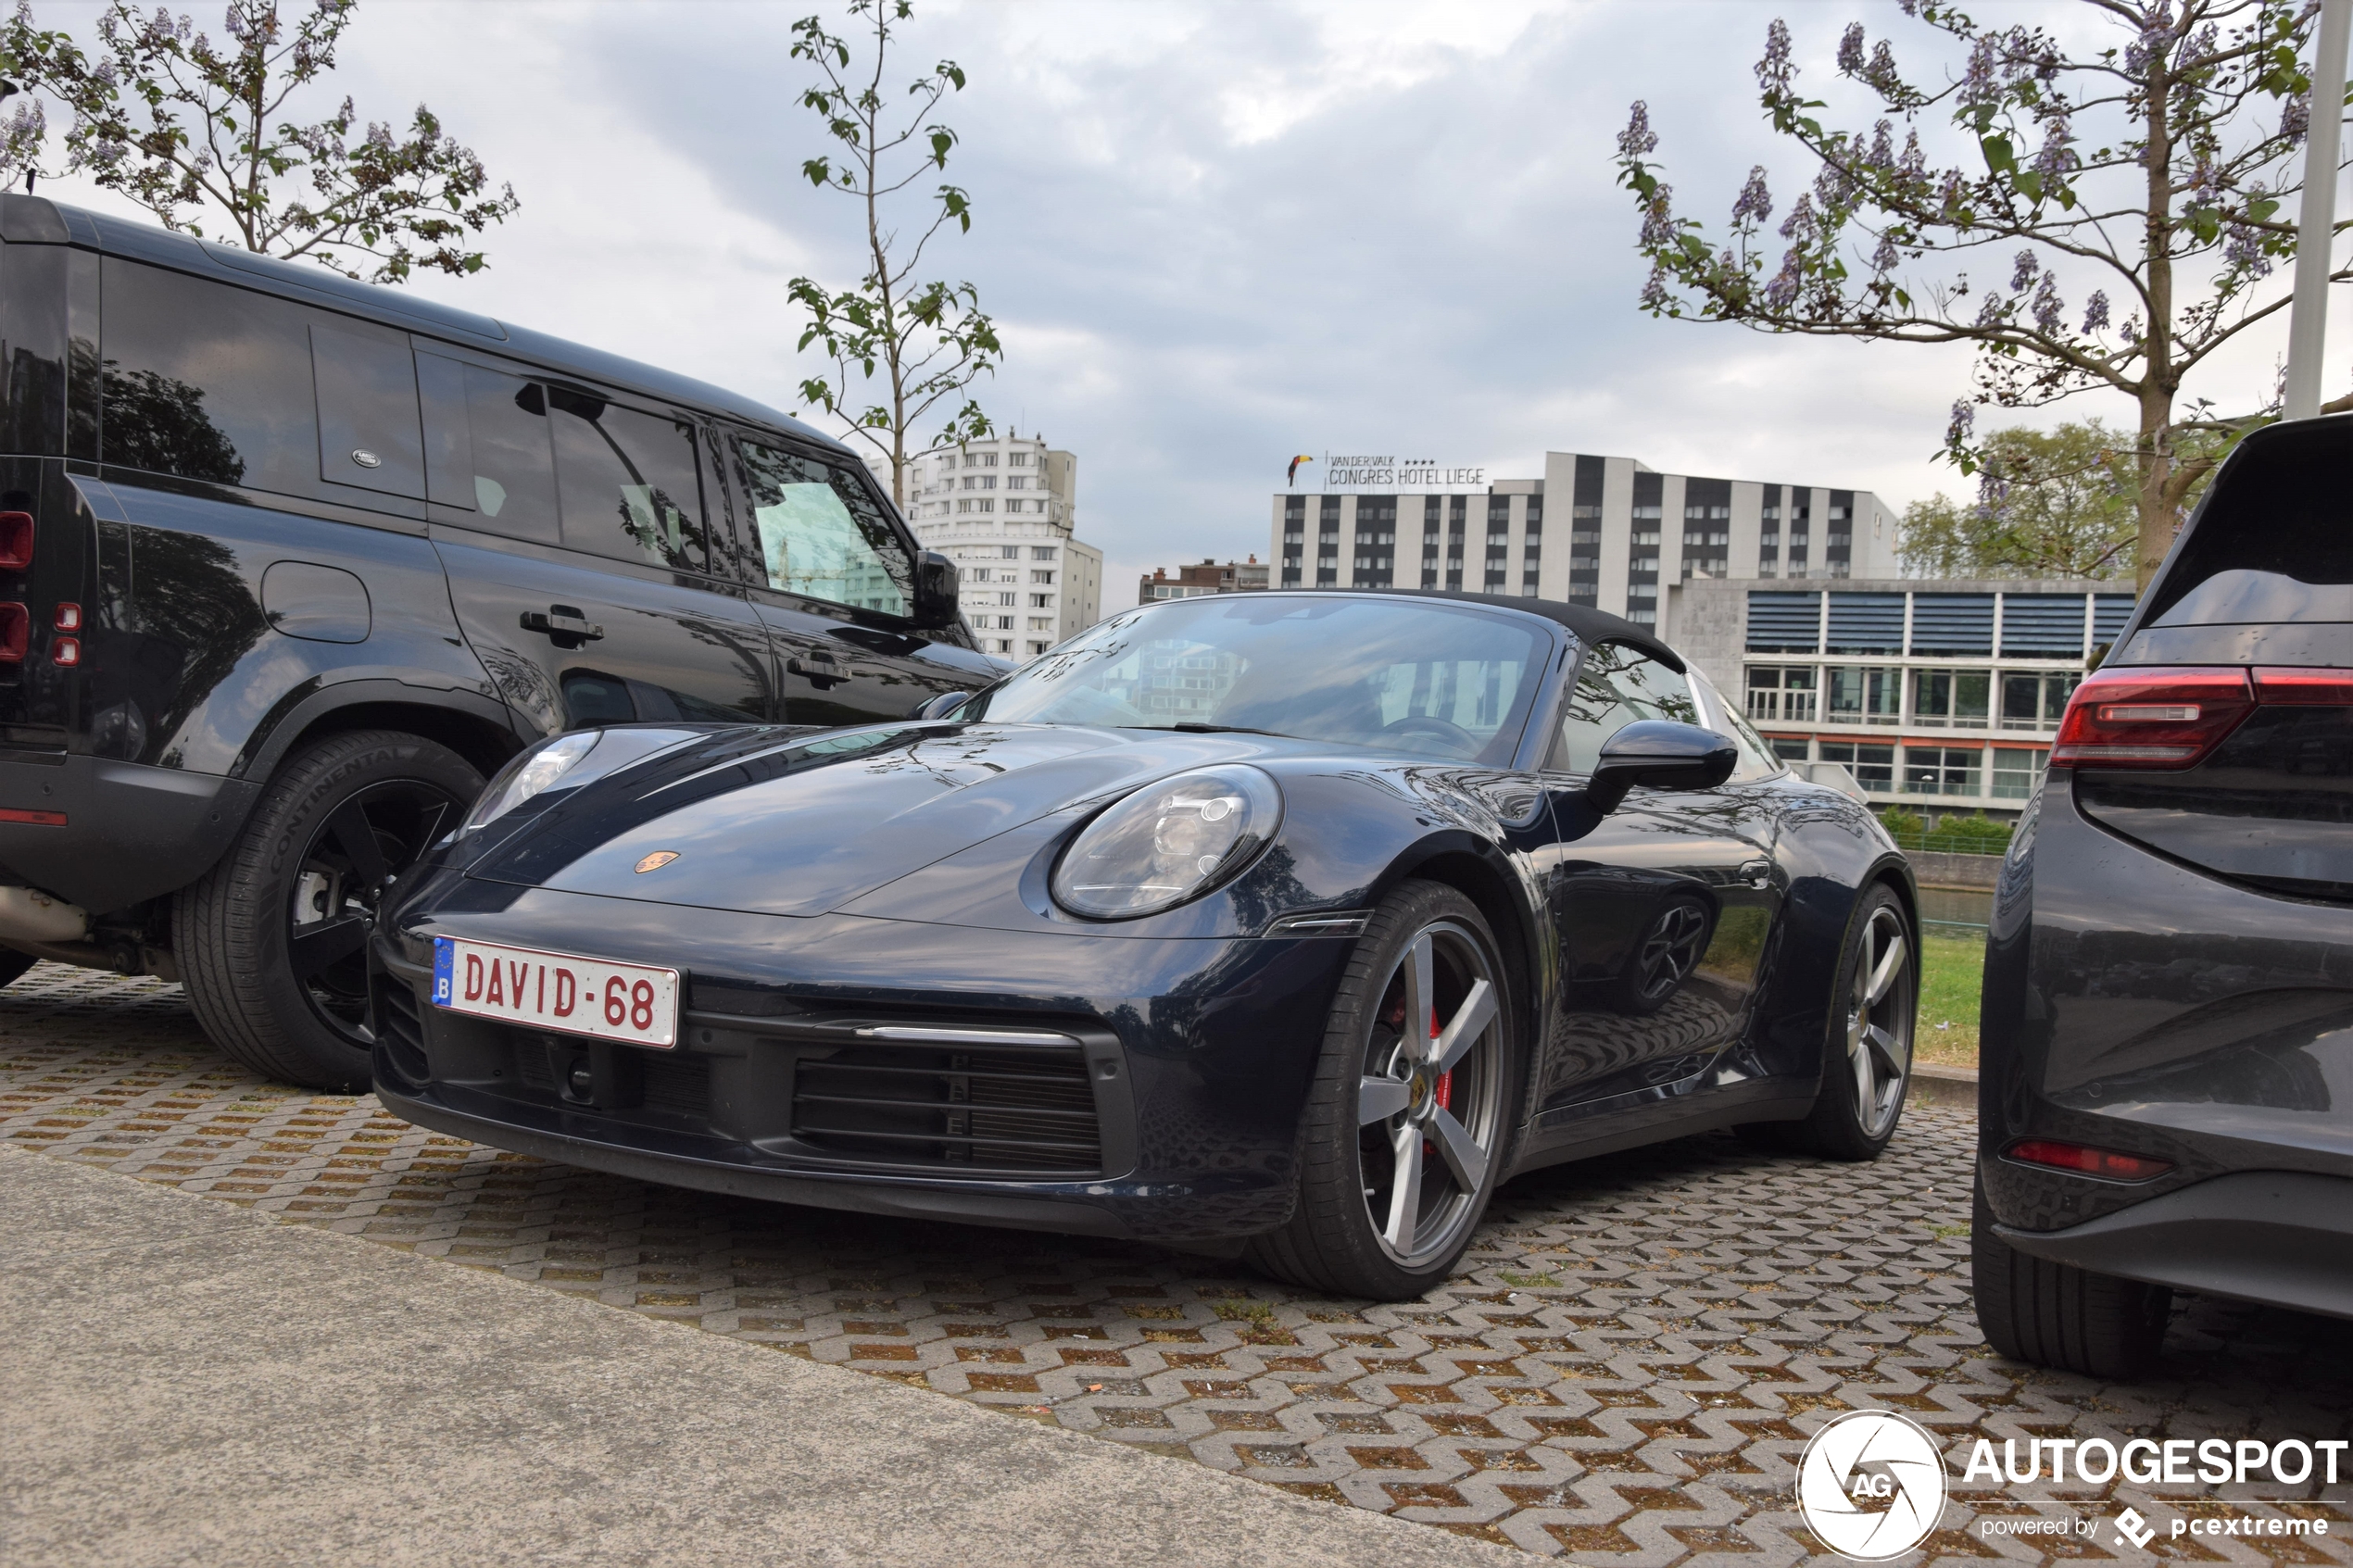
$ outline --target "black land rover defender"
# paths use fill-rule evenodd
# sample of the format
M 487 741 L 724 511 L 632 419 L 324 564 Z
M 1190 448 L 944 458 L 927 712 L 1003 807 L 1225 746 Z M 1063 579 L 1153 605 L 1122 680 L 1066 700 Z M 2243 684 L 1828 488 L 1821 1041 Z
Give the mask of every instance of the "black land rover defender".
M 959 618 L 952 566 L 925 552 L 847 450 L 786 416 L 709 385 L 396 291 L 26 196 L 0 194 L 0 985 L 43 958 L 181 980 L 212 1039 L 256 1071 L 319 1087 L 357 1088 L 369 1081 L 365 944 L 379 892 L 462 812 L 487 775 L 529 741 L 578 725 L 678 718 L 825 724 L 892 718 L 997 673 Z

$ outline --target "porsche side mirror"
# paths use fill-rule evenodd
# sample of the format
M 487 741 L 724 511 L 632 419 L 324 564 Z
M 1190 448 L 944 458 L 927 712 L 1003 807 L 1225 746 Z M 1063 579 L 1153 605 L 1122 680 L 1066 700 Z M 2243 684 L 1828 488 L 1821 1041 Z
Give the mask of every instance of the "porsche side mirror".
M 960 613 L 957 569 L 948 558 L 936 551 L 922 551 L 916 557 L 912 620 L 918 627 L 936 630 L 953 624 Z
M 974 694 L 968 691 L 953 691 L 935 696 L 920 704 L 912 710 L 911 717 L 917 720 L 931 720 L 946 718 L 970 699 Z
M 1664 720 L 1645 720 L 1625 725 L 1604 742 L 1584 794 L 1597 813 L 1615 811 L 1633 785 L 1662 789 L 1696 790 L 1715 787 L 1728 779 L 1737 764 L 1738 753 L 1732 739 L 1694 725 Z

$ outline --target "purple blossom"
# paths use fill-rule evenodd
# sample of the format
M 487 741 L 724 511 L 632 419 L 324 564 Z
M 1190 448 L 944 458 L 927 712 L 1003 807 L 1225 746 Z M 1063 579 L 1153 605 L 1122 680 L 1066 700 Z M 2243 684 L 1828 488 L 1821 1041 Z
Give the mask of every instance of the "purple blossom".
M 1638 298 L 1642 307 L 1656 312 L 1664 311 L 1672 302 L 1666 282 L 1663 268 L 1654 267 Z
M 2138 76 L 2145 74 L 2153 64 L 2162 61 L 2174 40 L 2175 25 L 2170 3 L 2161 3 L 2145 14 L 2142 31 L 2133 43 L 2126 47 L 2124 57 L 2124 69 L 2128 74 Z
M 1731 217 L 1736 224 L 1759 224 L 1768 220 L 1773 208 L 1773 201 L 1768 186 L 1766 170 L 1761 164 L 1753 168 L 1742 191 L 1731 210 Z
M 1669 245 L 1675 237 L 1677 226 L 1671 213 L 1671 187 L 1661 183 L 1646 205 L 1640 238 L 1641 245 L 1646 249 L 1656 250 Z
M 1994 70 L 1998 47 L 1991 35 L 1980 39 L 1972 48 L 1962 80 L 1960 96 L 1963 105 L 1970 107 L 1990 103 L 1996 97 Z
M 1870 259 L 1870 264 L 1875 273 L 1883 274 L 1894 269 L 1899 263 L 1900 257 L 1891 233 L 1883 233 Z
M 1778 232 L 1781 237 L 1792 240 L 1801 246 L 1812 236 L 1818 223 L 1814 210 L 1812 194 L 1802 192 Z
M 1803 269 L 1803 259 L 1799 250 L 1793 247 L 1785 253 L 1780 270 L 1768 283 L 1765 292 L 1765 299 L 1768 307 L 1777 310 L 1784 309 L 1794 301 L 1800 290 Z
M 233 1 L 226 9 L 223 25 L 224 31 L 229 36 L 243 41 L 246 36 L 245 20 L 237 5 Z
M 1889 121 L 1883 119 L 1876 123 L 1867 157 L 1869 164 L 1875 169 L 1886 170 L 1893 163 L 1894 156 L 1892 140 L 1892 128 Z
M 1908 132 L 1905 149 L 1896 166 L 1899 176 L 1906 185 L 1917 184 L 1925 179 L 1925 157 L 1919 141 L 1917 128 Z
M 1818 175 L 1812 193 L 1822 208 L 1825 218 L 1830 214 L 1850 204 L 1856 190 L 1856 182 L 1843 168 L 1826 163 Z
M 1864 71 L 1866 33 L 1863 24 L 1858 21 L 1849 24 L 1843 36 L 1837 52 L 1836 64 L 1842 74 L 1856 76 Z
M 2016 255 L 2014 271 L 2009 286 L 2013 292 L 2023 292 L 2032 284 L 2039 270 L 2039 259 L 2032 250 L 2022 250 Z
M 1965 444 L 1974 433 L 1974 406 L 1967 400 L 1956 400 L 1952 406 L 1946 436 L 1946 445 L 1957 446 Z
M 2036 328 L 2047 335 L 2057 336 L 2063 330 L 2064 305 L 2057 293 L 2055 273 L 2045 271 L 2031 306 Z
M 1965 197 L 1963 176 L 1957 169 L 1947 169 L 1939 192 L 1940 206 L 1948 212 L 1960 207 Z
M 2290 97 L 2283 103 L 2280 133 L 2291 146 L 2301 144 L 2309 132 L 2309 105 L 2308 97 Z
M 2262 237 L 2259 232 L 2242 224 L 2233 223 L 2226 227 L 2223 257 L 2227 265 L 2244 270 L 2252 279 L 2259 279 L 2269 275 L 2273 269 L 2271 259 L 2264 251 Z
M 1659 140 L 1649 123 L 1646 101 L 1637 99 L 1632 105 L 1628 125 L 1618 137 L 1617 144 L 1621 158 L 1631 160 L 1643 157 L 1655 150 Z
M 1791 60 L 1791 36 L 1785 21 L 1776 17 L 1768 26 L 1766 51 L 1755 68 L 1755 74 L 1760 87 L 1768 96 L 1787 94 L 1794 75 Z
M 1890 92 L 1900 79 L 1890 41 L 1882 40 L 1874 49 L 1869 65 L 1865 74 L 1865 80 L 1883 92 Z
M 2031 167 L 2047 182 L 2062 179 L 2080 166 L 2080 159 L 2072 148 L 2071 124 L 2066 112 L 2054 113 L 2046 121 L 2045 142 Z
M 1974 324 L 1982 328 L 2001 326 L 2007 321 L 2009 312 L 2008 305 L 2000 294 L 1988 290 Z
M 2104 291 L 2095 291 L 2087 301 L 2082 330 L 2086 336 L 2105 331 L 2109 323 L 2109 302 Z

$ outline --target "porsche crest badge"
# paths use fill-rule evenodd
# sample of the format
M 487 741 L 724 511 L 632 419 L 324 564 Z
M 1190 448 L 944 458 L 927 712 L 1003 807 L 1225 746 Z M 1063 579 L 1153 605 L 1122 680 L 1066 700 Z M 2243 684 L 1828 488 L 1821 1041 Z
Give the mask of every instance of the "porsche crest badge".
M 662 850 L 647 854 L 635 863 L 634 870 L 636 874 L 644 874 L 659 869 L 679 859 L 678 852 Z

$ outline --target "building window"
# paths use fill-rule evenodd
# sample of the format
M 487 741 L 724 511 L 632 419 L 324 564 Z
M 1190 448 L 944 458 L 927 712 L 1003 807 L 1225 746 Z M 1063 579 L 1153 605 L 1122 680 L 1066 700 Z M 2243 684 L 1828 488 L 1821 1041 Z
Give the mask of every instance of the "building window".
M 1984 752 L 1976 747 L 1908 746 L 1905 746 L 1903 793 L 1910 795 L 1973 797 L 1981 795 L 1980 779 Z
M 1999 747 L 1994 749 L 1991 793 L 1995 798 L 2024 799 L 2031 797 L 2046 766 L 2048 753 L 2040 749 Z
M 1030 573 L 1030 582 L 1035 584 L 1051 585 L 1054 581 L 1054 573 L 1051 571 L 1033 570 Z
M 1820 745 L 1820 760 L 1843 765 L 1865 791 L 1873 794 L 1893 794 L 1894 789 L 1894 747 L 1891 745 L 1875 745 L 1824 740 Z
M 1812 667 L 1751 666 L 1747 673 L 1747 714 L 1752 721 L 1764 723 L 1813 723 L 1817 710 L 1817 671 Z
M 1912 721 L 1923 727 L 1984 728 L 1988 724 L 1991 673 L 1983 671 L 1915 670 L 1911 671 Z
M 2002 705 L 2000 729 L 2055 731 L 2063 714 L 2069 698 L 2081 677 L 2071 672 L 2012 672 L 2002 675 Z
M 1000 546 L 1000 558 L 1009 559 L 1018 559 L 1020 556 L 1020 546 Z
M 1033 608 L 1053 608 L 1055 599 L 1053 595 L 1034 593 L 1029 596 L 1030 604 Z
M 1839 724 L 1896 724 L 1900 721 L 1901 671 L 1889 668 L 1834 666 L 1825 670 L 1823 688 L 1827 696 L 1825 721 Z
M 1808 761 L 1812 742 L 1806 737 L 1777 737 L 1769 742 L 1773 755 L 1783 761 L 1800 763 Z

